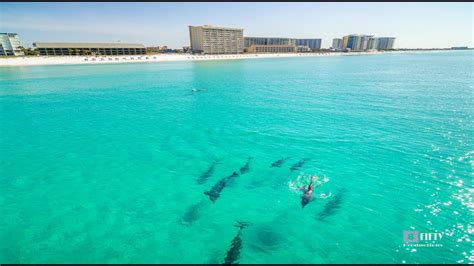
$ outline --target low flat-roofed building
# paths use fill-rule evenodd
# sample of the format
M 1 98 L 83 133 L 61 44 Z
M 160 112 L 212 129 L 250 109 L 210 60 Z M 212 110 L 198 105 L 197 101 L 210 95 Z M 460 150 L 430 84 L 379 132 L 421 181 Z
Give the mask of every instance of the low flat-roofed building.
M 246 52 L 251 53 L 293 53 L 297 51 L 296 44 L 296 40 L 291 38 L 273 37 L 244 37 L 244 45 Z
M 71 43 L 49 42 L 37 42 L 32 45 L 38 49 L 39 55 L 46 56 L 54 56 L 97 55 L 142 55 L 146 54 L 146 50 L 145 46 L 141 44 L 119 43 Z
M 312 50 L 309 46 L 303 45 L 298 45 L 297 48 L 297 52 L 311 52 Z
M 295 53 L 296 51 L 296 46 L 294 45 L 251 45 L 250 47 L 246 48 L 247 52 L 250 53 Z

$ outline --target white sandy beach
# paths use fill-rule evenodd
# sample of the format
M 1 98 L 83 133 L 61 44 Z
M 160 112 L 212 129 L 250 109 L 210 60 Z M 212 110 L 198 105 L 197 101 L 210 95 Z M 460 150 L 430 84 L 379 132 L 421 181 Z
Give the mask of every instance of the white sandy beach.
M 0 66 L 23 66 L 46 65 L 57 65 L 80 64 L 99 64 L 122 63 L 149 62 L 191 61 L 210 60 L 254 59 L 261 58 L 290 57 L 310 57 L 333 56 L 346 56 L 367 55 L 371 55 L 391 53 L 407 53 L 400 51 L 395 52 L 369 52 L 347 53 L 292 53 L 270 54 L 251 54 L 229 55 L 201 55 L 179 54 L 165 54 L 143 55 L 111 56 L 47 56 L 25 57 L 20 57 L 0 58 Z

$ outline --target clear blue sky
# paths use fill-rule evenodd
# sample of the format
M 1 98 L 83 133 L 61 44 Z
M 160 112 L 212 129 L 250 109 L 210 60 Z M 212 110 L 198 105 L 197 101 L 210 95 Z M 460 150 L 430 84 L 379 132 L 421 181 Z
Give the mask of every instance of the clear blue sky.
M 301 38 L 323 38 L 322 47 L 330 47 L 333 38 L 353 33 L 370 34 L 378 36 L 397 36 L 396 48 L 417 48 L 464 46 L 474 47 L 473 27 L 474 3 L 8 3 L 2 2 L 0 6 L 0 32 L 15 32 L 19 34 L 24 46 L 29 47 L 36 41 L 103 42 L 127 42 L 142 43 L 146 45 L 165 45 L 176 48 L 189 45 L 188 25 L 200 25 L 207 24 L 219 26 L 240 27 L 244 28 L 244 36 L 275 36 Z

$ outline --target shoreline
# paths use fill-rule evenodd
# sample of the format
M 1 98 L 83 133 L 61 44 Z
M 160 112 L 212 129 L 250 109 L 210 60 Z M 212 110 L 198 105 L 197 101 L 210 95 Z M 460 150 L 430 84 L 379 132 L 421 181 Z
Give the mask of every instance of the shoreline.
M 253 59 L 264 58 L 300 57 L 316 57 L 339 56 L 349 56 L 372 55 L 389 54 L 410 53 L 427 52 L 425 51 L 390 51 L 380 52 L 375 52 L 340 53 L 291 53 L 269 54 L 238 54 L 216 55 L 202 55 L 180 54 L 161 54 L 139 55 L 93 56 L 44 56 L 24 57 L 0 58 L 0 67 L 29 66 L 54 65 L 67 65 L 90 64 L 107 64 L 130 63 L 159 62 L 194 61 L 223 60 Z M 428 51 L 431 52 L 438 52 L 436 51 Z

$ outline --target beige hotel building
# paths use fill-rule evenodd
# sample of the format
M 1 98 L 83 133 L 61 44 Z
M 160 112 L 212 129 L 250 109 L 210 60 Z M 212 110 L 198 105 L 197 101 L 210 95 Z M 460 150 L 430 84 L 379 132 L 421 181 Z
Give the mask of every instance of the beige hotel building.
M 190 39 L 191 49 L 193 53 L 212 54 L 239 54 L 243 53 L 244 47 L 243 29 L 239 28 L 234 28 L 216 27 L 208 25 L 202 26 L 189 26 Z

